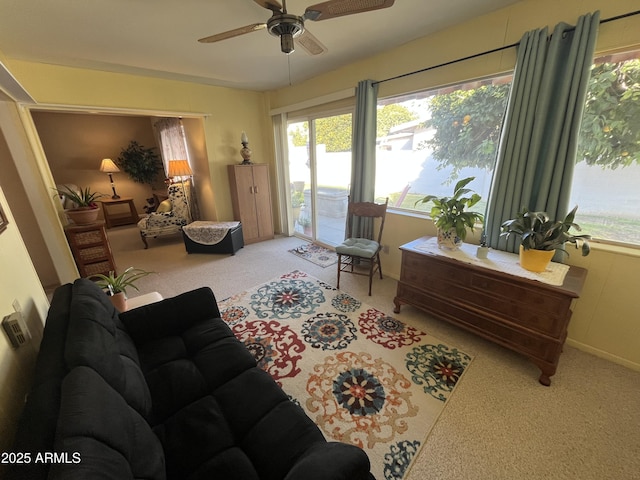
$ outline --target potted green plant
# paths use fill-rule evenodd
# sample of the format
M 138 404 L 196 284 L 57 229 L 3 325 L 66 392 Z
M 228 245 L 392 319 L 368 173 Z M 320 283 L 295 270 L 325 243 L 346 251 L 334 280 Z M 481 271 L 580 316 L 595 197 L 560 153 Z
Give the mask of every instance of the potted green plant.
M 301 208 L 304 202 L 304 196 L 303 192 L 299 191 L 295 191 L 291 193 L 291 201 L 293 213 L 293 218 L 296 219 L 299 217 Z
M 120 311 L 126 311 L 127 288 L 130 287 L 139 292 L 139 288 L 134 284 L 140 279 L 154 272 L 149 272 L 141 269 L 135 268 L 131 266 L 119 275 L 116 276 L 114 271 L 110 271 L 109 275 L 97 274 L 93 277 L 97 278 L 96 282 L 101 288 L 105 289 L 115 307 Z
M 67 186 L 55 189 L 60 197 L 65 197 L 74 203 L 75 207 L 70 209 L 66 209 L 65 212 L 72 221 L 79 225 L 83 225 L 90 224 L 96 221 L 99 211 L 96 200 L 106 195 L 96 192 L 91 192 L 89 187 L 76 191 Z
M 433 206 L 429 212 L 438 230 L 438 245 L 442 248 L 457 249 L 466 238 L 468 228 L 473 231 L 476 222 L 483 222 L 484 217 L 481 213 L 464 210 L 474 206 L 481 200 L 481 196 L 465 186 L 475 179 L 475 177 L 468 177 L 457 182 L 454 188 L 453 197 L 438 197 L 434 195 L 428 195 L 414 203 L 416 204 L 433 202 Z
M 162 166 L 159 155 L 156 152 L 156 147 L 147 148 L 141 145 L 137 141 L 132 140 L 127 147 L 121 150 L 121 154 L 117 159 L 117 163 L 136 183 L 143 183 L 152 184 L 158 172 L 162 170 Z
M 564 249 L 565 243 L 571 243 L 581 250 L 582 256 L 587 256 L 590 252 L 589 240 L 591 239 L 591 235 L 574 235 L 568 231 L 572 228 L 581 232 L 580 226 L 574 223 L 575 215 L 578 207 L 576 205 L 563 220 L 551 220 L 546 212 L 529 211 L 526 207 L 513 219 L 506 220 L 501 226 L 501 236 L 507 237 L 517 234 L 520 238 L 520 262 L 522 267 L 530 271 L 539 272 L 544 271 L 556 251 L 569 255 Z

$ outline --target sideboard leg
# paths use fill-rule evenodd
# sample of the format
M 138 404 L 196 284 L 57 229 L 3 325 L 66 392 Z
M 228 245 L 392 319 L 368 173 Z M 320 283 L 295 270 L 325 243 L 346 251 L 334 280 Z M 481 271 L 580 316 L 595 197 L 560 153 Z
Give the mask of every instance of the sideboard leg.
M 395 313 L 400 313 L 401 304 L 399 300 L 396 298 L 394 298 L 394 303 L 395 307 L 393 311 Z
M 547 374 L 543 372 L 540 376 L 539 379 L 539 383 L 545 386 L 550 386 L 551 382 L 550 378 Z

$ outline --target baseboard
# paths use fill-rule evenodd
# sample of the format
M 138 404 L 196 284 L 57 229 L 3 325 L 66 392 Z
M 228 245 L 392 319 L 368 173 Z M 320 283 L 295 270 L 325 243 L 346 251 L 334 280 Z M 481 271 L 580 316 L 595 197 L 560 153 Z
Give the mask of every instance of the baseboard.
M 640 371 L 640 364 L 633 362 L 623 358 L 582 343 L 571 339 L 567 337 L 566 344 L 568 345 L 612 362 L 618 364 L 622 365 L 635 371 Z

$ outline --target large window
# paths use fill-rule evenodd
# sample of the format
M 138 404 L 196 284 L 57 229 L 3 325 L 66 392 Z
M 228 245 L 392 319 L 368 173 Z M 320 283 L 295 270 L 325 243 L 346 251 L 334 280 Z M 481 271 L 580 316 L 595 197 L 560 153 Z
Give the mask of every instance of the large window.
M 376 200 L 382 200 L 388 196 L 390 208 L 429 211 L 431 204 L 414 205 L 417 200 L 428 194 L 449 196 L 457 180 L 472 176 L 476 178 L 469 186 L 482 196 L 483 201 L 475 206 L 474 211 L 483 212 L 488 197 L 503 118 L 505 112 L 511 79 L 509 75 L 396 97 L 379 100 L 377 117 Z
M 597 239 L 640 245 L 640 50 L 597 58 L 594 62 L 582 124 L 570 206 L 579 205 L 576 221 L 586 233 Z

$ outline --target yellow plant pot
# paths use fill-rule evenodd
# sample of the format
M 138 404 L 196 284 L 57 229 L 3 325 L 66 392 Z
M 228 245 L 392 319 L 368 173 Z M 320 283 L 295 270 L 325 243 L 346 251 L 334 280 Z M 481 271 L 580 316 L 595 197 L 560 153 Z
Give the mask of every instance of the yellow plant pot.
M 550 251 L 529 249 L 525 250 L 521 244 L 520 246 L 519 256 L 520 260 L 520 265 L 525 269 L 530 271 L 539 273 L 545 271 L 555 253 L 555 249 Z

